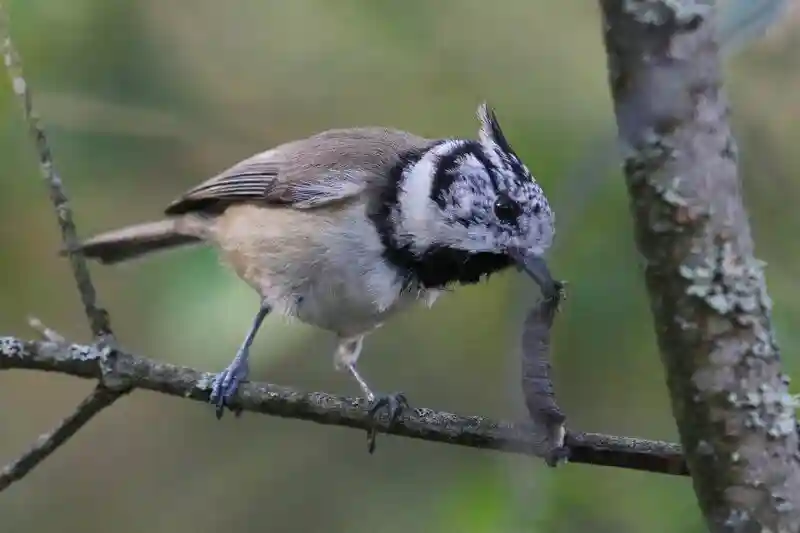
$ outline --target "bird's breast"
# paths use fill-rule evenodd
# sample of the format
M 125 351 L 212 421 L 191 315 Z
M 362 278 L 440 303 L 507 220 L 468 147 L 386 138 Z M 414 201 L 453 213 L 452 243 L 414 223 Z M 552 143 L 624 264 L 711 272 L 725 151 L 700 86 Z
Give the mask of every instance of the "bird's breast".
M 383 257 L 384 247 L 374 226 L 366 217 L 363 205 L 355 203 L 335 209 L 294 210 L 285 208 L 244 205 L 230 207 L 217 224 L 215 239 L 225 261 L 279 313 L 296 317 L 303 322 L 347 336 L 367 332 L 386 320 L 390 315 L 416 301 L 431 296 L 412 285 Z

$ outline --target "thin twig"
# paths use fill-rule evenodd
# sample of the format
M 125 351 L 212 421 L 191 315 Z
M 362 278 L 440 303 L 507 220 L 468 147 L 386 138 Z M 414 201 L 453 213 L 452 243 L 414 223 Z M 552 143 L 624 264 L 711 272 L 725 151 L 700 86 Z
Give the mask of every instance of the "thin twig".
M 35 146 L 42 176 L 47 184 L 61 232 L 63 243 L 68 251 L 71 268 L 91 329 L 105 353 L 107 346 L 113 345 L 114 341 L 109 318 L 105 310 L 97 305 L 96 293 L 85 258 L 79 253 L 75 253 L 78 241 L 75 225 L 63 184 L 55 167 L 49 143 L 34 107 L 31 89 L 23 74 L 21 58 L 12 41 L 10 31 L 10 20 L 5 5 L 0 1 L 0 42 L 4 63 L 10 79 L 14 93 L 20 100 L 30 135 Z M 108 374 L 108 368 L 114 368 L 111 364 L 106 366 L 98 377 L 100 382 L 94 392 L 78 405 L 73 414 L 63 420 L 54 430 L 47 434 L 31 449 L 0 472 L 0 491 L 19 479 L 52 453 L 104 408 L 109 406 L 118 398 L 131 390 L 125 383 Z M 46 336 L 50 330 L 45 328 L 40 331 Z M 32 323 L 34 329 L 38 324 Z
M 5 489 L 14 482 L 21 479 L 69 439 L 91 419 L 102 410 L 110 405 L 120 397 L 118 393 L 102 386 L 99 386 L 77 406 L 74 412 L 63 420 L 49 433 L 42 435 L 33 446 L 18 459 L 8 464 L 0 470 L 0 491 Z
M 404 411 L 388 433 L 422 440 L 543 457 L 550 451 L 547 434 L 534 425 L 497 421 L 478 416 L 464 416 L 422 408 L 409 408 Z M 367 430 L 373 426 L 367 411 L 369 405 L 365 399 L 342 397 L 319 392 L 306 393 L 272 384 L 260 383 L 244 383 L 231 403 L 233 408 L 287 418 L 306 420 L 324 424 Z M 687 475 L 680 447 L 671 443 L 591 433 L 569 432 L 565 441 L 570 451 L 570 462 L 609 466 L 676 475 Z M 24 369 L 55 372 L 88 379 L 100 378 L 106 355 L 95 346 L 78 344 L 66 345 L 44 341 L 25 341 L 12 337 L 0 337 L 0 369 Z M 134 387 L 207 403 L 213 374 L 160 362 L 118 350 L 113 372 Z M 387 434 L 388 417 L 382 413 L 377 430 Z
M 49 188 L 50 197 L 56 212 L 64 244 L 69 253 L 69 258 L 74 278 L 76 282 L 86 314 L 93 332 L 98 337 L 104 337 L 111 334 L 109 318 L 105 310 L 97 305 L 96 292 L 91 280 L 87 263 L 83 255 L 70 251 L 77 248 L 78 239 L 72 214 L 62 181 L 54 165 L 51 149 L 38 115 L 33 105 L 32 93 L 29 85 L 24 76 L 20 56 L 11 40 L 9 18 L 4 4 L 0 1 L 0 39 L 5 66 L 11 80 L 13 91 L 21 102 L 30 135 L 35 145 L 42 175 Z

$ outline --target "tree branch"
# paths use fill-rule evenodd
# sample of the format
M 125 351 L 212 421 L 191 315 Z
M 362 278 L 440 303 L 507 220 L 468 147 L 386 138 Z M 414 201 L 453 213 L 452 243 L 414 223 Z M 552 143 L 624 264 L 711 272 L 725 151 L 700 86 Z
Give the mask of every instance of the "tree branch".
M 98 386 L 78 405 L 73 413 L 62 421 L 51 432 L 41 436 L 33 446 L 18 459 L 8 464 L 0 470 L 0 491 L 5 489 L 14 482 L 21 479 L 76 433 L 92 418 L 102 410 L 109 406 L 121 396 L 107 388 Z
M 21 58 L 12 41 L 10 33 L 10 20 L 4 4 L 0 0 L 0 46 L 5 66 L 11 82 L 13 91 L 21 103 L 28 130 L 37 152 L 41 174 L 46 182 L 61 231 L 62 239 L 69 256 L 72 271 L 92 332 L 102 346 L 113 345 L 114 340 L 108 315 L 97 303 L 96 292 L 91 279 L 87 262 L 81 254 L 72 251 L 77 247 L 78 239 L 72 213 L 63 184 L 55 167 L 49 143 L 34 107 L 32 93 L 23 73 Z M 0 491 L 23 476 L 51 454 L 70 437 L 104 408 L 109 406 L 122 395 L 130 391 L 127 384 L 103 372 L 97 377 L 101 380 L 94 392 L 78 405 L 75 412 L 64 420 L 19 459 L 0 470 Z
M 796 531 L 800 520 L 800 467 L 793 397 L 788 392 L 788 377 L 782 373 L 779 351 L 771 323 L 771 308 L 761 263 L 753 255 L 753 246 L 737 173 L 737 149 L 728 124 L 728 103 L 723 91 L 718 47 L 715 37 L 715 7 L 711 0 L 601 0 L 610 80 L 638 249 L 645 259 L 645 278 L 675 417 L 700 505 L 711 531 Z
M 541 457 L 549 451 L 548 435 L 529 424 L 516 424 L 475 416 L 464 416 L 422 408 L 411 408 L 404 411 L 388 432 L 388 417 L 383 413 L 379 419 L 378 432 L 423 440 Z M 276 385 L 263 383 L 244 383 L 234 399 L 231 407 L 257 413 L 365 430 L 372 428 L 372 420 L 367 414 L 368 402 L 363 398 L 349 398 L 318 392 L 305 393 Z M 570 462 L 619 467 L 676 475 L 687 475 L 679 446 L 670 443 L 590 433 L 569 432 L 566 441 L 571 451 Z M 43 341 L 25 341 L 12 337 L 0 337 L 0 369 L 23 369 L 55 372 L 82 378 L 99 379 L 107 360 L 107 353 L 92 345 L 66 344 Z M 213 374 L 168 364 L 120 351 L 116 355 L 113 372 L 134 387 L 207 403 Z

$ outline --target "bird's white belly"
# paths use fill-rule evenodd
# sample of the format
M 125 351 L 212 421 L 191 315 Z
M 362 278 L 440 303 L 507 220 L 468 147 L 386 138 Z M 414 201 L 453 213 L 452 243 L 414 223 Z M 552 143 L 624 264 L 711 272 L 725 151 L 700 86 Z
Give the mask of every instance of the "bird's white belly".
M 403 291 L 400 283 L 386 284 L 373 274 L 372 279 L 367 274 L 359 280 L 352 280 L 348 283 L 333 282 L 323 276 L 310 278 L 293 296 L 296 303 L 293 314 L 301 321 L 336 333 L 343 337 L 353 336 L 368 332 L 381 324 L 393 314 L 412 305 L 426 294 L 418 291 Z

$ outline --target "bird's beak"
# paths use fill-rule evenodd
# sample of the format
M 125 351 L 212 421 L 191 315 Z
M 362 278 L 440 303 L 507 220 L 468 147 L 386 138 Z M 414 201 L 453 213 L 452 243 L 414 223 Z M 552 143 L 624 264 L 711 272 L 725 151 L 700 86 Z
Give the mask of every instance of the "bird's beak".
M 518 268 L 528 275 L 538 284 L 545 299 L 552 299 L 559 298 L 563 285 L 553 278 L 545 261 L 541 256 L 530 253 L 523 249 L 519 248 L 511 248 L 508 253 L 516 264 Z

